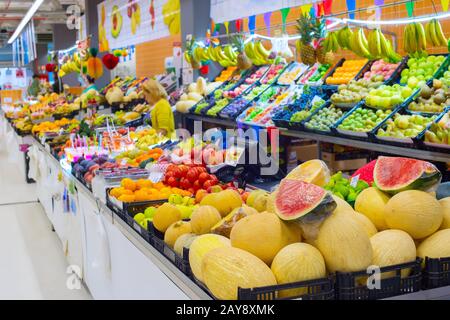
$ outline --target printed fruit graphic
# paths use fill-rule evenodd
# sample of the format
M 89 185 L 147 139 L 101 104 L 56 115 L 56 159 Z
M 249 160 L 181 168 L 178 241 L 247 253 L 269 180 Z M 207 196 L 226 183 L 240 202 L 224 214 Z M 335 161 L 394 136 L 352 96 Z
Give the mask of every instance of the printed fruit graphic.
M 183 248 L 189 249 L 192 243 L 198 236 L 192 233 L 186 233 L 178 237 L 174 245 L 174 250 L 179 256 L 183 256 Z
M 237 299 L 238 288 L 254 288 L 273 285 L 277 284 L 275 277 L 269 267 L 259 259 L 253 255 L 241 249 L 229 247 L 223 247 L 212 250 L 204 256 L 202 267 L 202 271 L 204 282 L 208 288 L 217 299 L 226 300 Z
M 438 230 L 443 220 L 443 209 L 440 203 L 431 195 L 425 192 L 416 190 L 407 190 L 394 195 L 388 202 L 385 207 L 385 219 L 388 227 L 392 229 L 397 229 L 405 231 L 414 239 L 422 239 L 432 234 Z
M 231 247 L 230 240 L 222 236 L 214 234 L 206 234 L 197 237 L 192 243 L 189 249 L 189 263 L 193 274 L 199 281 L 204 282 L 204 279 L 202 273 L 202 261 L 206 254 L 212 250 L 217 248 L 224 247 Z
M 450 197 L 447 197 L 440 200 L 439 201 L 443 209 L 443 221 L 441 225 L 440 229 L 449 229 L 450 227 Z
M 321 160 L 314 159 L 316 160 L 310 160 L 303 163 L 291 171 L 286 177 L 288 179 L 298 180 L 314 184 L 318 186 L 323 187 L 327 184 L 330 179 L 330 172 L 326 164 Z
M 169 29 L 171 35 L 175 35 L 180 33 L 180 0 L 169 0 L 163 5 L 162 10 L 162 11 L 164 18 L 164 22 L 165 24 Z
M 137 30 L 137 27 L 140 26 L 141 20 L 141 10 L 139 4 L 135 2 L 133 4 L 133 0 L 128 0 L 127 12 L 127 16 L 130 18 L 131 22 L 131 28 L 132 34 L 135 34 Z
M 416 255 L 416 247 L 414 241 L 408 233 L 400 230 L 386 230 L 373 235 L 370 239 L 373 252 L 373 257 L 372 264 L 377 266 L 382 267 L 406 263 L 415 261 Z M 381 274 L 381 279 L 392 277 L 396 275 L 395 271 L 394 271 Z M 411 270 L 407 269 L 401 271 L 401 277 L 407 277 Z
M 337 206 L 331 195 L 324 189 L 315 185 L 301 181 L 287 179 L 283 179 L 280 184 L 274 195 L 275 199 L 274 208 L 277 215 L 283 220 L 296 220 L 302 218 L 302 221 L 313 221 L 322 216 L 326 216 L 335 210 L 336 206 Z
M 166 231 L 164 235 L 164 241 L 169 247 L 173 248 L 176 241 L 181 235 L 191 233 L 191 223 L 189 222 L 183 221 L 179 221 L 170 225 L 168 229 Z
M 437 232 L 433 234 L 420 243 L 417 249 L 417 256 L 425 260 L 426 257 L 433 258 L 439 258 L 450 257 L 450 246 L 448 245 L 450 242 L 450 229 L 445 229 Z M 423 261 L 423 265 L 425 264 Z
M 112 25 L 111 34 L 114 38 L 118 38 L 120 34 L 122 28 L 123 20 L 122 16 L 119 9 L 117 5 L 113 6 L 111 17 L 112 21 Z
M 217 209 L 211 206 L 200 206 L 193 211 L 191 218 L 192 232 L 199 235 L 209 233 L 214 225 L 215 225 L 221 220 L 221 216 Z
M 287 223 L 279 219 L 275 214 L 266 212 L 247 216 L 236 223 L 232 229 L 230 234 L 231 246 L 245 250 L 253 254 L 270 266 L 273 259 L 278 252 L 287 245 L 292 243 L 301 241 L 301 237 L 300 232 L 292 227 Z
M 229 238 L 232 229 L 237 222 L 243 218 L 253 214 L 257 214 L 260 213 L 256 210 L 246 205 L 243 205 L 242 207 L 234 209 L 230 214 L 223 218 L 215 225 L 211 229 L 212 233 L 221 235 Z
M 163 233 L 169 228 L 169 226 L 178 221 L 181 220 L 181 213 L 179 209 L 175 206 L 168 203 L 165 203 L 159 207 L 156 211 L 153 218 L 153 223 L 155 228 L 159 231 Z
M 326 271 L 325 262 L 320 251 L 311 245 L 304 243 L 295 243 L 287 246 L 280 250 L 273 260 L 271 265 L 271 269 L 276 279 L 278 284 L 292 283 L 297 282 L 323 278 L 326 276 Z M 302 289 L 289 289 L 278 291 L 278 298 L 287 297 L 297 297 L 307 293 L 307 288 Z
M 387 229 L 387 227 L 384 215 L 386 203 L 389 201 L 389 197 L 381 191 L 373 187 L 371 187 L 364 190 L 360 193 L 356 199 L 355 204 L 355 210 L 361 214 L 365 215 L 375 226 L 378 230 L 382 230 Z
M 315 244 L 316 248 L 321 252 L 325 260 L 328 271 L 333 272 L 339 271 L 344 272 L 351 272 L 365 270 L 372 262 L 373 253 L 369 237 L 362 226 L 352 219 L 348 219 L 348 215 L 335 212 L 325 220 L 320 227 Z
M 442 176 L 438 169 L 432 164 L 425 161 L 400 157 L 388 157 L 380 156 L 376 163 L 374 171 L 374 184 L 381 190 L 388 193 L 393 194 L 406 190 L 414 189 L 421 190 L 426 190 L 440 182 Z

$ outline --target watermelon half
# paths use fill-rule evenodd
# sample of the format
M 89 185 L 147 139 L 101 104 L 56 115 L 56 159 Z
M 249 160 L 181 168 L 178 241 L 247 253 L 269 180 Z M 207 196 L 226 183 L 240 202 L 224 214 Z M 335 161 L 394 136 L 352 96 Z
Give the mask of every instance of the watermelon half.
M 376 163 L 374 171 L 374 183 L 376 187 L 382 191 L 392 194 L 395 194 L 407 190 L 421 190 L 426 191 L 432 187 L 440 183 L 442 176 L 439 170 L 432 164 L 428 162 L 420 160 L 400 157 L 386 157 L 380 156 Z
M 283 220 L 294 220 L 301 219 L 302 222 L 306 222 L 318 220 L 321 217 L 327 216 L 333 212 L 337 205 L 330 193 L 318 186 L 302 181 L 290 179 L 283 179 L 278 188 L 275 195 L 274 208 L 277 215 Z

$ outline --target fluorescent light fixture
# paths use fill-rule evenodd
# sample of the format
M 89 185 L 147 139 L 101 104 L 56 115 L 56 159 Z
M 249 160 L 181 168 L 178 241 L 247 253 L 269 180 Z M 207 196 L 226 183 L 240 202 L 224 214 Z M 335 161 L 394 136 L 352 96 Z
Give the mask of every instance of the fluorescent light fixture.
M 45 0 L 35 0 L 33 4 L 28 11 L 16 29 L 14 33 L 8 41 L 8 45 L 9 44 L 13 43 L 22 32 L 25 27 L 37 11 L 44 1 Z
M 441 19 L 450 18 L 450 13 L 442 13 L 444 14 L 439 14 L 426 16 L 416 17 L 404 19 L 388 20 L 363 20 L 343 18 L 344 19 L 338 18 L 326 18 L 332 21 L 340 22 L 344 24 L 348 24 L 369 25 L 394 25 L 407 24 L 415 22 L 425 22 L 429 21 L 433 19 Z

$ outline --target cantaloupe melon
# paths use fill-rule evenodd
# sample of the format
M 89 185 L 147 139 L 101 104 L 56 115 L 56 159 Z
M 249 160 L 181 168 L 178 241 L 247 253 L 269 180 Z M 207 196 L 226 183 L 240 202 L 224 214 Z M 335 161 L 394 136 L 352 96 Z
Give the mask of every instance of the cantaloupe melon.
M 275 257 L 271 265 L 271 269 L 275 276 L 278 284 L 290 283 L 316 279 L 322 278 L 326 276 L 326 269 L 325 262 L 319 250 L 311 245 L 304 243 L 294 243 L 283 248 Z M 307 293 L 307 288 L 299 288 L 295 289 L 283 290 L 278 292 L 278 297 L 296 297 Z
M 190 246 L 195 239 L 195 238 L 199 237 L 195 234 L 191 233 L 186 233 L 177 238 L 177 239 L 174 245 L 174 251 L 180 256 L 184 255 L 183 254 L 183 248 L 185 248 L 189 249 Z
M 391 229 L 382 231 L 374 235 L 370 239 L 373 251 L 373 256 L 372 265 L 382 267 L 411 262 L 415 261 L 416 255 L 416 247 L 414 241 L 410 235 L 404 231 Z M 395 276 L 395 271 L 383 273 L 381 276 L 382 279 Z M 409 269 L 401 270 L 401 276 L 405 277 L 409 275 L 410 271 Z
M 432 196 L 425 192 L 416 190 L 409 190 L 398 193 L 389 200 L 385 207 L 385 220 L 390 229 L 397 229 L 405 231 L 415 239 L 422 239 L 432 234 L 439 229 L 443 220 L 443 209 L 440 203 Z
M 262 260 L 267 264 L 270 265 L 273 259 L 282 248 L 292 243 L 301 241 L 301 234 L 297 228 L 297 234 L 292 227 L 272 213 L 260 213 L 255 215 L 251 215 L 240 220 L 235 224 L 231 231 L 230 238 L 232 246 L 238 248 L 248 251 Z
M 191 218 L 192 232 L 199 235 L 208 233 L 212 230 L 210 229 L 221 220 L 221 216 L 217 209 L 211 206 L 199 206 L 192 212 Z
M 443 209 L 443 221 L 440 227 L 440 229 L 449 229 L 450 227 L 450 197 L 447 197 L 440 200 L 439 201 Z
M 314 243 L 324 257 L 328 271 L 333 272 L 339 271 L 344 272 L 351 272 L 364 270 L 372 263 L 372 249 L 369 237 L 363 227 L 356 221 L 350 218 L 345 214 L 332 213 L 321 225 L 316 239 Z
M 421 258 L 425 261 L 425 257 L 434 258 L 446 258 L 450 257 L 450 229 L 443 229 L 445 230 L 440 230 L 430 236 L 421 242 L 417 249 L 417 256 Z
M 191 224 L 190 222 L 182 221 L 178 221 L 169 226 L 164 235 L 164 242 L 173 249 L 175 243 L 179 236 L 191 232 Z
M 363 190 L 357 197 L 355 203 L 355 210 L 369 218 L 378 230 L 383 230 L 387 229 L 387 226 L 384 215 L 385 206 L 389 200 L 389 196 L 376 188 L 372 187 Z
M 189 249 L 189 263 L 193 274 L 199 281 L 203 282 L 202 269 L 202 261 L 205 255 L 210 251 L 214 249 L 227 246 L 231 246 L 230 240 L 227 238 L 219 235 L 213 234 L 206 234 L 197 237 L 192 243 Z
M 204 282 L 213 295 L 218 299 L 225 300 L 236 300 L 238 297 L 238 288 L 254 288 L 275 285 L 277 284 L 275 277 L 269 267 L 263 261 L 251 254 L 241 249 L 230 247 L 223 247 L 212 250 L 205 255 L 202 264 L 202 271 Z
M 155 212 L 153 219 L 153 224 L 156 229 L 164 233 L 170 225 L 177 221 L 181 220 L 182 216 L 181 211 L 177 207 L 169 203 L 165 203 L 159 207 Z

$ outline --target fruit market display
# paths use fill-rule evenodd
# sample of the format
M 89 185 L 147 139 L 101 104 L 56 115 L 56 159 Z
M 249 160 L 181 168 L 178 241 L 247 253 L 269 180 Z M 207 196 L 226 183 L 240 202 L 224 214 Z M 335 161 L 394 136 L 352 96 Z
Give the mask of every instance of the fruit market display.
M 346 85 L 340 85 L 338 88 L 338 92 L 333 94 L 330 99 L 333 104 L 337 106 L 353 106 L 362 100 L 366 98 L 372 88 L 376 88 L 382 85 L 382 75 L 378 76 L 374 76 L 368 79 L 365 78 L 357 80 L 352 80 Z
M 409 104 L 408 107 L 409 110 L 414 111 L 430 113 L 441 113 L 450 103 L 450 93 L 449 88 L 445 85 L 439 80 L 434 79 L 431 88 L 427 85 L 422 86 L 420 89 L 419 95 L 417 99 Z
M 434 117 L 426 117 L 419 115 L 404 115 L 396 114 L 393 118 L 389 119 L 386 123 L 386 125 L 379 129 L 376 136 L 383 137 L 392 137 L 400 139 L 411 138 L 417 137 L 434 119 Z
M 335 105 L 330 105 L 329 107 L 325 107 L 320 109 L 314 114 L 310 118 L 305 124 L 306 128 L 315 130 L 324 131 L 330 131 L 330 129 L 341 117 L 347 113 L 347 111 L 341 109 L 334 106 Z
M 446 57 L 442 55 L 425 55 L 416 58 L 412 57 L 409 58 L 407 64 L 408 68 L 404 69 L 401 73 L 400 83 L 404 85 L 408 84 L 412 88 L 417 87 L 421 87 L 421 82 L 431 80 L 442 65 L 446 59 Z
M 445 145 L 450 145 L 450 112 L 448 112 L 436 123 L 434 121 L 425 133 L 424 137 L 424 141 L 426 142 Z
M 289 120 L 290 122 L 295 123 L 299 123 L 307 119 L 311 115 L 318 109 L 323 106 L 325 102 L 323 99 L 319 98 L 317 99 L 312 99 L 315 101 L 310 104 L 310 107 L 307 106 L 302 110 L 293 113 Z
M 331 85 L 337 85 L 346 84 L 353 80 L 359 72 L 367 62 L 367 60 L 347 60 L 343 62 L 342 66 L 338 67 L 331 76 L 327 77 L 326 84 Z
M 364 190 L 369 187 L 369 184 L 363 180 L 358 179 L 355 185 L 351 184 L 351 181 L 343 176 L 342 172 L 338 172 L 330 177 L 330 181 L 326 184 L 323 189 L 331 191 L 335 195 L 353 206 L 354 206 L 356 199 L 360 193 Z
M 311 67 L 298 79 L 297 84 L 305 84 L 307 85 L 322 84 L 321 81 L 327 73 L 330 70 L 331 66 L 330 64 L 324 64 L 316 63 Z
M 391 114 L 390 110 L 372 110 L 374 109 L 360 107 L 353 112 L 344 119 L 340 125 L 339 123 L 338 129 L 357 132 L 370 132 L 379 124 Z
M 294 83 L 308 68 L 305 64 L 294 63 L 287 68 L 279 78 L 278 80 L 278 84 L 288 85 Z
M 285 68 L 285 65 L 283 64 L 274 64 L 276 65 L 271 65 L 269 69 L 265 75 L 260 81 L 263 84 L 271 84 L 275 82 L 278 76 L 282 73 Z
M 399 67 L 400 63 L 389 63 L 381 59 L 377 60 L 371 65 L 370 70 L 365 72 L 363 76 L 363 78 L 367 80 L 372 80 L 375 76 L 377 80 L 378 81 L 384 81 L 388 80 L 393 76 L 395 71 Z
M 206 96 L 210 94 L 223 83 L 219 81 L 208 83 L 203 77 L 199 77 L 195 83 L 190 84 L 187 88 L 186 92 L 181 95 L 179 100 L 175 106 L 177 111 L 183 113 L 188 113 L 192 107 Z

